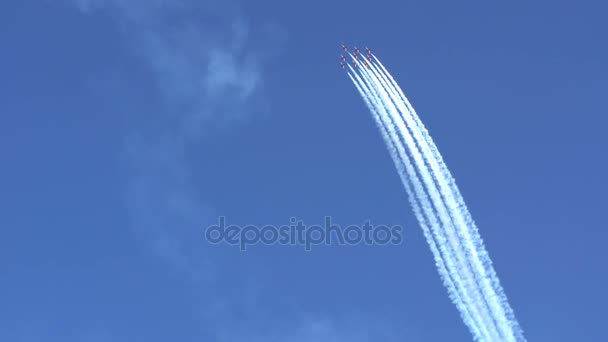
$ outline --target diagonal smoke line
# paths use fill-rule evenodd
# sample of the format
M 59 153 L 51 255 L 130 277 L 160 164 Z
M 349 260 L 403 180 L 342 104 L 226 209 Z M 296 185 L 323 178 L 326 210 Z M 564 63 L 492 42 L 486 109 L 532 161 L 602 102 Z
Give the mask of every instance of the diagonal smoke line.
M 493 267 L 477 228 L 470 214 L 457 186 L 442 157 L 425 127 L 420 120 L 411 104 L 407 99 L 393 78 L 380 61 L 374 56 L 375 60 L 390 80 L 393 87 L 397 90 L 402 101 L 407 107 L 415 121 L 424 139 L 429 146 L 434 160 L 437 162 L 440 173 L 445 180 L 452 193 L 452 197 L 456 204 L 455 205 L 466 226 L 465 234 L 468 233 L 480 260 L 482 267 L 490 281 L 493 291 L 510 323 L 512 329 L 515 333 L 517 340 L 524 340 L 522 331 L 518 324 L 513 311 L 509 304 L 506 296 Z
M 418 129 L 413 131 L 421 140 L 429 156 L 430 165 L 440 184 L 447 202 L 460 228 L 459 233 L 466 245 L 470 261 L 476 268 L 477 280 L 481 283 L 485 298 L 492 306 L 494 317 L 498 320 L 504 336 L 510 340 L 524 340 L 522 331 L 518 324 L 494 270 L 490 259 L 476 227 L 457 187 L 454 180 L 446 166 L 434 143 L 409 102 L 398 85 L 374 55 L 375 59 L 383 69 L 386 78 L 390 78 L 394 89 L 398 92 L 402 102 L 407 108 L 404 114 L 409 114 L 414 120 Z
M 490 314 L 493 308 L 482 292 L 483 288 L 480 284 L 476 271 L 472 264 L 471 259 L 463 245 L 463 237 L 459 233 L 461 229 L 457 229 L 455 216 L 448 204 L 447 196 L 443 190 L 441 181 L 429 167 L 428 149 L 415 133 L 414 125 L 409 115 L 399 110 L 404 108 L 394 96 L 394 92 L 380 78 L 373 66 L 364 69 L 377 84 L 378 91 L 384 94 L 383 98 L 385 103 L 394 119 L 398 124 L 400 135 L 409 140 L 410 151 L 416 156 L 416 164 L 419 170 L 425 177 L 427 189 L 432 196 L 433 203 L 438 210 L 442 223 L 442 227 L 453 249 L 457 251 L 456 257 L 460 272 L 464 273 L 463 277 L 466 281 L 467 289 L 477 304 L 482 319 L 486 320 L 485 326 L 491 327 L 493 333 L 502 335 L 501 340 L 505 340 L 505 333 L 501 331 L 500 326 L 493 319 L 494 315 Z
M 370 68 L 366 68 L 361 70 L 361 72 L 367 74 L 370 81 L 374 83 L 377 91 L 382 96 L 382 101 L 393 121 L 397 125 L 399 135 L 405 140 L 423 180 L 439 219 L 440 223 L 437 229 L 442 230 L 447 237 L 448 244 L 454 252 L 455 262 L 458 265 L 457 270 L 463 280 L 465 289 L 473 300 L 472 305 L 478 304 L 475 309 L 479 320 L 486 320 L 483 324 L 495 336 L 494 339 L 498 338 L 494 322 L 491 321 L 492 315 L 488 314 L 484 305 L 484 299 L 480 290 L 475 281 L 475 276 L 467 261 L 466 255 L 460 246 L 458 239 L 457 234 L 444 202 L 442 200 L 439 192 L 433 181 L 432 173 L 426 167 L 424 163 L 424 159 L 414 142 L 404 122 L 402 121 L 397 109 L 392 103 L 378 80 L 369 72 Z
M 349 74 L 373 115 L 393 158 L 414 210 L 433 253 L 440 274 L 451 298 L 457 307 L 476 340 L 526 341 L 493 268 L 476 226 L 452 177 L 428 132 L 400 88 L 379 60 L 374 56 L 375 63 L 369 63 L 368 69 L 359 68 L 357 73 L 349 64 L 349 68 L 354 75 Z M 423 181 L 424 187 L 420 181 L 407 152 L 409 152 Z M 400 163 L 405 164 L 405 171 L 410 179 L 404 179 L 404 170 Z M 423 208 L 426 219 L 420 212 L 419 204 Z M 408 151 L 403 153 L 405 143 Z M 463 289 L 473 291 L 463 293 Z M 398 153 L 394 153 L 394 145 Z M 502 337 L 495 337 L 497 333 Z
M 369 101 L 374 102 L 376 109 L 373 111 L 382 113 L 383 126 L 387 128 L 392 139 L 392 144 L 396 145 L 400 151 L 401 160 L 406 166 L 408 176 L 414 184 L 415 191 L 413 193 L 423 205 L 427 217 L 433 230 L 433 233 L 440 244 L 441 254 L 435 254 L 436 259 L 443 260 L 441 256 L 443 254 L 450 270 L 444 278 L 451 282 L 451 278 L 457 285 L 447 289 L 454 302 L 460 309 L 461 315 L 473 331 L 476 331 L 475 335 L 479 335 L 479 323 L 475 322 L 473 317 L 479 317 L 479 315 L 474 316 L 469 313 L 469 309 L 464 303 L 465 299 L 470 305 L 474 304 L 464 293 L 464 287 L 457 268 L 452 259 L 453 249 L 446 243 L 446 239 L 440 232 L 436 216 L 433 212 L 432 206 L 429 201 L 426 193 L 413 167 L 397 134 L 385 108 L 379 104 L 381 100 L 375 92 L 373 92 L 371 84 L 362 81 L 355 72 L 355 76 L 366 90 Z M 433 250 L 433 239 L 427 239 Z M 418 217 L 422 225 L 426 223 Z M 487 332 L 483 331 L 483 336 L 487 336 Z M 402 169 L 399 174 L 405 175 Z M 462 297 L 465 297 L 464 301 Z

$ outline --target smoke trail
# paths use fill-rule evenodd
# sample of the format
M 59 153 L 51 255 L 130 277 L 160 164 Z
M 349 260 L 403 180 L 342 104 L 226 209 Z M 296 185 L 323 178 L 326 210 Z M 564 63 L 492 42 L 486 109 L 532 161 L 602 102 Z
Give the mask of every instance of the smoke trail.
M 486 279 L 484 279 L 480 281 L 479 276 L 475 276 L 475 281 L 479 283 L 480 285 L 482 290 L 486 292 L 486 296 L 484 298 L 484 302 L 485 301 L 488 306 L 490 305 L 487 300 L 485 300 L 487 298 L 489 298 L 489 300 L 494 300 L 494 298 L 492 298 L 492 293 L 488 293 L 487 289 L 485 289 L 486 284 L 480 282 Z M 492 305 L 492 310 L 497 311 L 499 312 L 494 316 L 499 315 L 503 315 L 503 314 L 500 309 L 502 308 L 496 304 L 498 303 L 491 303 Z M 504 340 L 508 337 L 511 338 L 512 336 L 507 332 L 501 331 L 501 336 L 502 334 Z M 447 200 L 448 204 L 452 204 L 449 202 L 449 198 L 447 195 L 446 196 L 444 191 L 442 191 L 442 196 L 445 201 L 447 197 Z M 470 264 L 472 264 L 470 256 L 469 255 L 469 260 L 467 260 L 468 266 L 470 267 L 474 267 Z M 478 269 L 476 274 L 482 274 L 483 277 L 483 269 Z M 501 330 L 504 329 L 502 324 L 495 322 L 501 329 Z M 439 188 L 440 187 L 444 184 L 441 183 L 441 179 L 439 179 L 438 184 Z M 462 240 L 462 234 L 459 234 L 458 238 Z M 432 162 L 432 160 L 430 163 L 432 168 L 434 166 Z M 419 144 L 424 148 L 425 148 L 424 144 Z M 450 230 L 453 228 L 449 227 L 446 229 Z M 462 229 L 462 228 L 457 232 L 461 233 Z M 467 241 L 463 242 L 466 246 L 467 242 Z M 405 119 L 407 120 L 408 118 L 406 115 Z M 473 261 L 478 261 L 475 259 L 473 259 Z M 453 207 L 449 209 L 453 210 Z M 451 216 L 454 217 L 453 213 Z M 385 84 L 385 88 L 387 88 Z M 429 163 L 427 160 L 427 164 Z M 455 218 L 458 219 L 458 217 Z
M 478 293 L 477 288 L 474 283 L 474 277 L 467 266 L 465 257 L 457 241 L 444 205 L 440 200 L 438 191 L 432 183 L 431 176 L 426 168 L 422 166 L 422 158 L 410 135 L 409 135 L 402 121 L 394 115 L 396 109 L 390 105 L 388 100 L 377 81 L 374 77 L 368 74 L 366 69 L 360 71 L 369 82 L 374 83 L 374 88 L 376 92 L 382 95 L 382 99 L 384 106 L 388 107 L 391 119 L 398 127 L 399 134 L 408 146 L 411 153 L 425 184 L 426 188 L 430 195 L 431 199 L 433 205 L 439 213 L 431 211 L 429 215 L 437 215 L 431 226 L 436 235 L 440 235 L 444 240 L 448 240 L 444 247 L 450 250 L 449 260 L 457 265 L 452 268 L 452 274 L 457 276 L 462 287 L 461 291 L 467 291 L 465 297 L 470 308 L 479 324 L 483 327 L 484 333 L 491 329 L 492 340 L 496 340 L 498 335 L 495 330 L 492 322 L 478 322 L 482 320 L 488 320 L 489 315 L 485 313 L 484 309 L 475 304 L 482 302 L 480 293 Z M 446 229 L 441 227 L 449 227 Z
M 524 340 L 523 333 L 515 317 L 493 268 L 478 231 L 452 177 L 434 143 L 407 99 L 399 87 L 383 65 L 374 57 L 383 69 L 385 74 L 391 78 L 394 91 L 398 92 L 403 104 L 407 105 L 407 110 L 402 113 L 411 117 L 416 123 L 417 129 L 414 133 L 428 152 L 430 166 L 437 177 L 443 196 L 460 228 L 458 232 L 469 254 L 469 261 L 476 269 L 476 277 L 481 286 L 486 299 L 492 307 L 494 317 L 502 318 L 498 323 L 503 331 L 503 335 L 511 340 Z
M 363 88 L 366 95 L 364 99 L 368 105 L 373 102 L 372 112 L 375 118 L 381 120 L 381 125 L 387 132 L 386 140 L 390 135 L 388 146 L 397 146 L 401 160 L 395 161 L 396 165 L 404 162 L 406 170 L 398 167 L 399 173 L 403 180 L 406 172 L 413 184 L 414 190 L 408 189 L 408 184 L 404 182 L 409 196 L 414 197 L 421 203 L 434 235 L 437 240 L 441 251 L 437 250 L 432 236 L 428 231 L 427 224 L 421 215 L 417 215 L 436 260 L 440 260 L 440 264 L 447 263 L 448 269 L 439 266 L 441 275 L 453 301 L 458 308 L 464 321 L 468 325 L 475 336 L 489 336 L 487 330 L 474 318 L 479 318 L 479 314 L 472 315 L 469 310 L 475 310 L 474 303 L 465 293 L 463 282 L 458 269 L 454 263 L 453 250 L 450 245 L 446 243 L 446 239 L 437 227 L 439 223 L 427 196 L 408 157 L 391 121 L 376 92 L 372 92 L 373 86 L 368 83 L 372 81 L 364 74 L 365 83 L 351 68 L 361 86 L 355 83 L 358 89 Z M 413 203 L 414 212 L 420 209 Z M 397 153 L 392 153 L 393 158 L 397 158 Z
M 486 320 L 485 325 L 491 329 L 493 334 L 501 334 L 503 341 L 509 333 L 495 331 L 494 327 L 499 330 L 497 322 L 491 321 L 494 316 L 489 313 L 492 307 L 482 292 L 484 286 L 480 286 L 469 257 L 463 249 L 462 237 L 460 233 L 461 229 L 456 229 L 454 215 L 445 201 L 446 196 L 441 186 L 441 182 L 429 168 L 428 148 L 420 142 L 414 130 L 412 119 L 400 112 L 402 105 L 394 106 L 400 102 L 393 97 L 394 92 L 381 80 L 373 65 L 371 65 L 360 72 L 368 75 L 377 85 L 378 92 L 384 93 L 383 98 L 394 120 L 398 125 L 400 134 L 408 143 L 410 150 L 415 157 L 417 168 L 423 176 L 427 190 L 431 195 L 433 203 L 439 214 L 444 234 L 446 234 L 450 245 L 455 251 L 454 255 L 459 266 L 459 272 L 462 276 L 471 297 L 475 298 L 473 305 L 478 304 L 477 309 L 481 314 L 481 318 Z
M 443 229 L 442 234 L 434 233 L 439 243 L 439 252 L 428 232 L 428 228 L 419 214 L 417 217 L 423 228 L 436 260 L 441 260 L 442 254 L 448 267 L 438 269 L 450 294 L 475 338 L 487 338 L 488 334 L 479 330 L 497 329 L 504 340 L 525 341 L 521 330 L 508 303 L 476 227 L 452 177 L 436 147 L 407 99 L 392 77 L 378 59 L 373 56 L 381 71 L 371 62 L 368 70 L 358 69 L 365 82 L 357 77 L 357 81 L 350 75 L 361 94 L 367 96 L 366 102 L 377 119 L 378 112 L 383 113 L 380 118 L 385 128 L 396 126 L 398 134 L 384 135 L 385 140 L 392 139 L 389 144 L 400 145 L 399 136 L 404 140 L 414 160 L 432 200 L 435 210 L 429 213 L 428 198 L 425 212 L 432 229 Z M 466 286 L 473 286 L 474 298 L 485 303 L 476 305 L 458 294 L 454 295 L 454 287 L 462 289 L 462 284 L 453 284 L 463 280 Z M 441 234 L 448 235 L 448 241 L 453 247 L 452 253 L 446 251 Z M 413 193 L 425 203 L 421 193 L 416 188 Z M 490 317 L 478 317 L 470 318 L 471 313 L 477 316 L 480 312 Z M 404 181 L 412 204 L 412 191 Z M 364 91 L 357 82 L 368 85 Z M 406 170 L 409 177 L 416 176 L 410 170 Z M 441 224 L 433 220 L 434 214 L 438 217 Z M 441 272 L 456 272 L 446 276 Z M 450 267 L 455 260 L 457 267 Z M 375 98 L 374 103 L 370 103 L 370 98 Z M 349 64 L 351 71 L 357 75 Z M 398 157 L 404 158 L 401 152 Z M 469 309 L 465 304 L 472 305 Z M 476 326 L 482 322 L 482 327 Z M 466 273 L 461 279 L 462 272 Z
M 471 216 L 456 184 L 454 179 L 450 173 L 427 130 L 420 120 L 411 104 L 407 99 L 393 78 L 376 56 L 372 56 L 382 69 L 385 75 L 389 78 L 392 85 L 398 92 L 400 98 L 413 118 L 423 139 L 429 147 L 434 161 L 438 164 L 439 172 L 451 192 L 451 199 L 455 208 L 458 212 L 461 219 L 464 220 L 464 233 L 468 235 L 470 240 L 475 246 L 470 248 L 476 253 L 482 265 L 482 270 L 491 284 L 494 295 L 499 302 L 502 310 L 508 319 L 512 329 L 518 341 L 524 340 L 523 333 L 508 302 L 507 298 L 496 274 L 477 228 Z

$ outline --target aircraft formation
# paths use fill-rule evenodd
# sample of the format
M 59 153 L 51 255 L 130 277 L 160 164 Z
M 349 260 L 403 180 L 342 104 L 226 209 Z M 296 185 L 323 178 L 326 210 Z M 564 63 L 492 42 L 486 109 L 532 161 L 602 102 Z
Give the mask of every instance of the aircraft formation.
M 366 53 L 364 57 L 358 47 L 354 47 L 354 51 L 352 55 L 352 64 L 355 68 L 360 66 L 361 63 L 364 67 L 368 67 L 372 60 L 371 48 L 365 47 Z M 341 60 L 340 63 L 342 69 L 345 69 L 348 62 L 345 55 L 340 55 Z M 345 45 L 341 45 L 342 50 L 349 54 L 350 54 L 348 47 Z

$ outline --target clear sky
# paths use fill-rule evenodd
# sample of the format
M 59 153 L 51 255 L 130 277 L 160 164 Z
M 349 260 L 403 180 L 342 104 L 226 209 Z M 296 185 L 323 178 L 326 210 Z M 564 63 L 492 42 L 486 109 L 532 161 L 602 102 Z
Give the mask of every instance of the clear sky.
M 446 160 L 477 223 L 511 303 L 529 341 L 605 341 L 608 278 L 606 274 L 608 226 L 605 219 L 607 186 L 605 85 L 608 80 L 605 5 L 599 1 L 519 1 L 497 5 L 487 1 L 336 1 L 260 1 L 35 0 L 2 2 L 0 6 L 0 308 L 0 340 L 20 342 L 224 341 L 471 341 L 471 337 L 442 286 L 430 253 L 385 147 L 362 100 L 339 66 L 339 44 L 369 46 L 385 64 L 410 98 Z M 372 223 L 404 225 L 404 244 L 396 246 L 323 246 L 308 252 L 297 246 L 255 246 L 247 250 L 205 242 L 204 229 L 222 215 L 234 224 L 287 224 L 292 216 L 317 225 L 328 214 L 339 224 Z

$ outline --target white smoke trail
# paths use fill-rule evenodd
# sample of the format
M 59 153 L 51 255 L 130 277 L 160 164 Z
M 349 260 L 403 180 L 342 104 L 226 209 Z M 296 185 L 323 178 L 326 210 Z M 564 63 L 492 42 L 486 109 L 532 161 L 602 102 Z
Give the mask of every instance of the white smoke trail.
M 451 249 L 450 261 L 457 266 L 451 272 L 460 279 L 459 283 L 465 288 L 462 290 L 467 292 L 466 298 L 470 309 L 474 315 L 475 319 L 483 328 L 484 333 L 489 331 L 493 340 L 497 340 L 498 335 L 495 330 L 493 322 L 490 321 L 491 315 L 487 314 L 485 309 L 476 304 L 482 303 L 482 298 L 474 281 L 474 277 L 466 262 L 466 258 L 463 253 L 459 244 L 451 222 L 444 205 L 435 186 L 432 182 L 431 175 L 425 167 L 420 154 L 406 128 L 398 115 L 395 115 L 396 109 L 391 104 L 378 82 L 373 76 L 366 72 L 367 68 L 360 71 L 373 86 L 377 93 L 381 94 L 381 99 L 383 106 L 387 107 L 392 121 L 396 123 L 400 137 L 403 138 L 411 153 L 418 169 L 423 179 L 427 190 L 430 195 L 432 203 L 436 210 L 430 215 L 436 215 L 438 219 L 431 226 L 436 233 L 447 240 L 446 248 Z
M 369 87 L 367 96 L 375 91 L 375 106 L 380 105 L 380 112 L 385 111 L 391 119 L 381 116 L 387 127 L 396 124 L 400 136 L 405 140 L 432 199 L 439 218 L 447 232 L 455 229 L 458 239 L 451 235 L 449 242 L 460 244 L 460 248 L 455 248 L 458 252 L 461 248 L 466 250 L 466 260 L 462 260 L 462 255 L 457 255 L 460 270 L 465 269 L 473 272 L 474 276 L 465 280 L 473 283 L 483 295 L 483 299 L 492 310 L 483 314 L 489 314 L 504 340 L 525 341 L 522 333 L 496 276 L 482 241 L 451 175 L 432 140 L 405 96 L 385 67 L 374 57 L 383 72 L 370 63 L 370 71 L 360 70 Z M 458 307 L 465 322 L 472 330 L 473 335 L 485 339 L 487 334 L 479 335 L 483 327 L 473 326 L 473 322 L 480 322 L 479 318 L 468 321 L 464 318 L 472 312 L 477 313 L 479 308 L 463 308 L 457 304 L 466 304 L 462 298 L 451 295 Z M 441 259 L 437 247 L 430 246 L 436 259 Z M 442 277 L 450 292 L 449 280 L 452 275 Z M 392 134 L 392 144 L 400 143 L 399 138 Z M 363 96 L 366 92 L 357 86 Z M 446 269 L 440 269 L 440 273 L 450 271 Z M 444 256 L 455 257 L 447 252 Z M 368 107 L 372 107 L 367 99 Z M 422 225 L 421 218 L 417 216 Z M 433 182 L 437 182 L 437 188 Z M 376 117 L 378 111 L 376 106 Z
M 391 80 L 393 92 L 398 92 L 402 104 L 408 107 L 401 114 L 411 117 L 415 121 L 417 128 L 413 133 L 419 141 L 428 156 L 429 165 L 437 179 L 444 199 L 450 208 L 452 215 L 460 229 L 458 229 L 459 235 L 467 250 L 470 264 L 476 268 L 476 279 L 484 293 L 485 300 L 492 307 L 494 318 L 502 331 L 503 337 L 510 340 L 525 341 L 522 332 L 501 286 L 475 224 L 450 173 L 429 134 L 400 88 L 378 59 L 374 56 L 379 66 L 383 69 L 385 78 Z
M 413 107 L 393 78 L 376 56 L 372 56 L 381 68 L 393 87 L 398 93 L 401 100 L 416 123 L 419 132 L 422 136 L 422 139 L 429 148 L 432 156 L 431 160 L 435 162 L 435 168 L 440 170 L 436 173 L 441 176 L 447 188 L 449 188 L 450 194 L 451 205 L 458 214 L 458 218 L 464 223 L 463 232 L 470 244 L 469 249 L 473 252 L 472 255 L 481 266 L 482 277 L 488 281 L 492 287 L 491 291 L 495 301 L 498 301 L 501 314 L 507 318 L 512 331 L 517 341 L 525 341 L 522 330 L 517 322 L 515 316 L 493 267 L 491 261 L 475 224 L 455 182 L 435 144 L 417 115 Z
M 369 79 L 363 80 L 351 69 L 358 81 L 356 81 L 349 75 L 362 95 L 366 103 L 374 115 L 375 120 L 379 122 L 379 127 L 383 127 L 385 141 L 389 140 L 387 146 L 392 147 L 396 146 L 397 151 L 391 153 L 408 194 L 417 217 L 423 227 L 423 231 L 431 248 L 440 272 L 452 300 L 459 310 L 463 319 L 474 335 L 480 339 L 489 335 L 485 327 L 474 319 L 479 318 L 479 314 L 473 315 L 468 311 L 475 310 L 474 303 L 465 293 L 465 288 L 457 267 L 454 263 L 453 250 L 446 242 L 445 238 L 438 228 L 439 224 L 423 187 L 414 169 L 396 132 L 394 126 L 379 98 Z M 421 204 L 433 230 L 434 238 L 428 228 L 427 223 L 421 213 L 417 201 Z M 406 173 L 413 184 L 414 192 L 411 188 L 404 177 Z M 439 250 L 434 239 L 438 239 Z M 399 164 L 405 164 L 405 169 Z M 444 264 L 448 264 L 447 270 Z
M 502 340 L 507 339 L 508 333 L 498 332 L 499 328 L 492 320 L 494 316 L 489 311 L 493 309 L 482 292 L 484 286 L 480 286 L 466 250 L 463 247 L 460 231 L 456 226 L 452 211 L 446 204 L 446 196 L 443 190 L 441 181 L 435 177 L 435 173 L 427 167 L 429 153 L 428 148 L 418 140 L 411 137 L 417 138 L 416 129 L 410 116 L 399 112 L 404 107 L 400 104 L 396 106 L 395 103 L 399 103 L 398 99 L 393 97 L 394 92 L 383 81 L 372 65 L 360 72 L 370 75 L 369 79 L 376 83 L 377 91 L 383 94 L 384 105 L 388 107 L 388 111 L 399 128 L 398 132 L 408 143 L 408 148 L 414 156 L 418 170 L 423 176 L 427 191 L 431 194 L 431 198 L 441 220 L 443 231 L 446 235 L 449 243 L 455 252 L 456 262 L 470 296 L 475 299 L 475 305 L 480 318 L 485 320 L 484 324 L 494 335 L 496 340 L 500 334 Z

